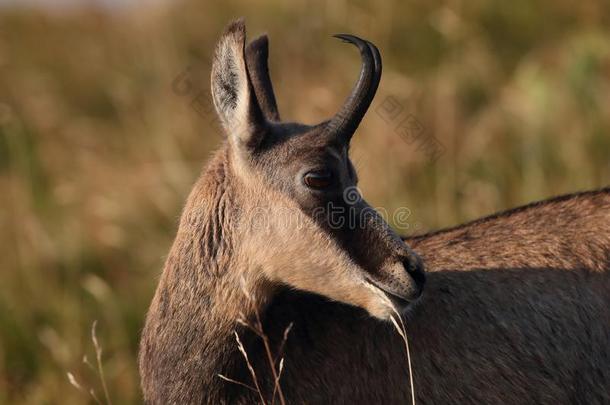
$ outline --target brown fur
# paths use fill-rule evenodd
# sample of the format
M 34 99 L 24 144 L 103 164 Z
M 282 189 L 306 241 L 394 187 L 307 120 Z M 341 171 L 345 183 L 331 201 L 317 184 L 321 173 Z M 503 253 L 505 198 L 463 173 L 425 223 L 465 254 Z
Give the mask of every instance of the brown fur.
M 218 374 L 254 385 L 233 336 L 236 330 L 244 343 L 265 398 L 273 398 L 273 377 L 259 338 L 237 322 L 237 318 L 253 319 L 256 310 L 260 313 L 274 353 L 285 357 L 281 386 L 288 403 L 352 404 L 357 403 L 407 403 L 411 396 L 404 344 L 389 322 L 390 291 L 407 303 L 417 297 L 421 282 L 421 260 L 380 220 L 365 219 L 359 228 L 332 228 L 312 214 L 312 207 L 320 204 L 319 193 L 312 197 L 294 178 L 313 163 L 333 168 L 343 188 L 356 184 L 345 146 L 324 137 L 318 127 L 273 123 L 275 103 L 270 95 L 263 109 L 259 105 L 260 92 L 272 91 L 267 75 L 245 71 L 243 22 L 231 25 L 220 43 L 214 73 L 215 102 L 230 138 L 212 159 L 190 195 L 147 318 L 142 337 L 139 362 L 145 401 L 151 404 L 257 403 L 259 394 L 219 378 Z M 600 404 L 609 402 L 610 368 L 610 188 L 545 201 L 440 232 L 405 239 L 422 258 L 428 275 L 424 296 L 406 312 L 418 404 L 474 403 L 517 404 L 531 403 Z M 291 323 L 295 323 L 282 353 L 278 353 L 284 330 Z M 362 201 L 348 207 L 361 213 L 368 206 Z M 265 69 L 267 64 L 251 64 L 246 69 Z

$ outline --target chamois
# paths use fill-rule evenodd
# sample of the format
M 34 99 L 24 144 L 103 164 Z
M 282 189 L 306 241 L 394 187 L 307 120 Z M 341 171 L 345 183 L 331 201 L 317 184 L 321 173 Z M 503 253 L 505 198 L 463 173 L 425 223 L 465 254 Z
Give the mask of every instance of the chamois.
M 248 404 L 279 399 L 290 404 L 406 404 L 412 400 L 404 342 L 389 321 L 395 312 L 402 315 L 407 326 L 417 404 L 610 404 L 610 189 L 571 195 L 537 203 L 443 231 L 402 240 L 362 198 L 353 194 L 358 179 L 348 156 L 349 142 L 376 93 L 381 75 L 381 57 L 376 47 L 368 41 L 346 34 L 337 37 L 358 47 L 362 60 L 360 77 L 337 115 L 315 126 L 281 122 L 267 67 L 268 41 L 264 35 L 246 46 L 243 19 L 231 23 L 217 45 L 211 76 L 213 101 L 228 138 L 212 158 L 190 194 L 145 323 L 141 341 L 139 364 L 145 402 L 152 404 Z M 245 325 L 259 314 L 272 354 L 271 362 L 262 339 Z M 256 377 L 255 381 L 234 337 L 237 333 Z M 284 359 L 278 390 L 276 379 L 279 357 Z

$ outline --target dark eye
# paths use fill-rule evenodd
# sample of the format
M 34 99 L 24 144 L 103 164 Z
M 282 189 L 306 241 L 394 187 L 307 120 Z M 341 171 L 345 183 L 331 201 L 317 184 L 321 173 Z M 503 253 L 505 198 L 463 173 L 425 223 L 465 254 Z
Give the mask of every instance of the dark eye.
M 329 187 L 332 183 L 332 175 L 330 171 L 324 170 L 318 171 L 311 171 L 305 174 L 303 178 L 304 183 L 309 187 L 313 189 L 323 189 Z

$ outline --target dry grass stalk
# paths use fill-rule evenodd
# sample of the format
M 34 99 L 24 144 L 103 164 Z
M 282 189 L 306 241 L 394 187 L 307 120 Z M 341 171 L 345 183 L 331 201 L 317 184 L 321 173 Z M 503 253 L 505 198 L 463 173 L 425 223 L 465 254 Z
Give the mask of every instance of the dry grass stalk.
M 106 382 L 102 361 L 102 348 L 97 338 L 96 328 L 97 326 L 97 320 L 93 322 L 91 329 L 91 337 L 96 353 L 97 367 L 94 367 L 89 361 L 86 355 L 83 358 L 83 363 L 87 365 L 90 369 L 98 374 L 104 393 L 106 405 L 112 405 L 112 404 Z M 88 389 L 78 382 L 75 377 L 71 372 L 67 372 L 67 377 L 70 384 L 83 393 L 87 392 L 97 404 L 101 405 L 103 404 L 96 394 L 93 388 Z
M 249 359 L 246 351 L 241 341 L 237 332 L 235 332 L 235 335 L 239 351 L 240 351 L 244 358 L 252 378 L 255 385 L 256 390 L 255 390 L 258 394 L 262 404 L 266 405 L 266 402 L 260 388 L 256 374 L 254 369 Z
M 97 320 L 95 320 L 92 325 L 91 332 L 91 337 L 96 353 L 97 369 L 104 393 L 105 398 L 107 405 L 112 405 L 106 381 L 102 363 L 102 348 L 98 341 L 96 331 L 97 324 Z
M 66 372 L 70 384 L 76 388 L 78 390 L 84 393 L 89 393 L 89 394 L 92 398 L 98 405 L 102 405 L 102 403 L 97 396 L 92 388 L 87 391 L 76 379 L 72 373 L 68 372 Z
M 413 375 L 409 345 L 405 326 L 401 316 L 396 309 L 392 305 L 392 309 L 395 313 L 400 322 L 400 327 L 394 316 L 391 317 L 391 320 L 395 328 L 404 341 L 407 355 L 410 384 L 411 393 L 412 405 L 416 405 L 414 384 Z
M 254 322 L 249 322 L 243 314 L 237 319 L 237 322 L 251 330 L 262 340 L 264 347 L 267 360 L 271 369 L 274 381 L 274 387 L 271 400 L 271 405 L 275 404 L 276 394 L 281 405 L 286 405 L 286 401 L 280 385 L 280 381 L 284 366 L 284 358 L 280 357 L 282 353 L 290 331 L 293 326 L 292 321 L 285 329 L 283 335 L 278 351 L 277 356 L 273 356 L 268 336 L 264 332 L 259 311 L 254 307 Z M 238 348 L 245 360 L 249 371 L 253 380 L 255 387 L 249 385 L 220 374 L 217 374 L 219 378 L 224 380 L 244 387 L 258 393 L 260 399 L 262 404 L 266 405 L 267 403 L 261 391 L 256 374 L 237 332 L 235 333 Z M 254 298 L 250 292 L 245 287 L 245 279 L 241 283 L 243 293 L 250 303 L 255 302 Z
M 254 392 L 257 392 L 256 389 L 246 384 L 241 382 L 225 376 L 222 374 L 217 374 L 218 377 L 226 381 L 242 386 Z

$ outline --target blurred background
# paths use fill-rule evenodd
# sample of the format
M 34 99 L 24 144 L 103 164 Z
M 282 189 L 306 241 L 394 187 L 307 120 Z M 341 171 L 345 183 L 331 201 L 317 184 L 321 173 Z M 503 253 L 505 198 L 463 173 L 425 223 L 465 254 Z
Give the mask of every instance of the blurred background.
M 379 46 L 384 60 L 384 74 L 378 94 L 354 141 L 352 156 L 360 173 L 362 189 L 369 202 L 390 212 L 404 206 L 410 214 L 400 225 L 401 233 L 418 233 L 455 224 L 538 199 L 610 184 L 610 2 L 604 0 L 484 1 L 269 1 L 262 3 L 228 0 L 211 5 L 203 1 L 47 0 L 0 0 L 0 404 L 94 404 L 90 389 L 104 403 L 103 387 L 96 368 L 96 352 L 90 333 L 95 319 L 109 396 L 115 404 L 140 403 L 136 358 L 139 333 L 167 251 L 172 241 L 183 202 L 207 158 L 222 140 L 209 100 L 210 58 L 222 29 L 230 19 L 245 15 L 250 38 L 265 32 L 270 35 L 272 76 L 283 118 L 312 124 L 335 113 L 357 77 L 360 62 L 356 50 L 330 37 L 344 31 L 366 37 Z

